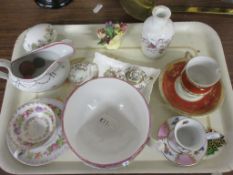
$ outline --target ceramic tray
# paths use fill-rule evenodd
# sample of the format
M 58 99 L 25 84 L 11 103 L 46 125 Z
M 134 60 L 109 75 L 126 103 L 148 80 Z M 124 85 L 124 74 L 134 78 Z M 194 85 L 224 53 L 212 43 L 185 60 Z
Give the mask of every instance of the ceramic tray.
M 116 58 L 123 61 L 146 66 L 151 66 L 162 69 L 168 62 L 181 58 L 188 52 L 193 55 L 206 55 L 215 58 L 220 64 L 222 71 L 222 82 L 225 93 L 225 98 L 222 105 L 214 112 L 206 116 L 196 117 L 199 120 L 208 128 L 210 127 L 224 134 L 226 138 L 227 143 L 223 149 L 214 155 L 206 158 L 196 166 L 188 167 L 180 167 L 167 161 L 160 152 L 153 150 L 146 146 L 144 150 L 139 155 L 129 166 L 117 169 L 105 170 L 91 168 L 85 165 L 69 150 L 52 163 L 44 166 L 36 167 L 32 167 L 21 164 L 11 156 L 6 145 L 5 138 L 7 128 L 7 124 L 13 113 L 18 106 L 32 99 L 39 97 L 52 97 L 59 98 L 64 100 L 72 88 L 67 82 L 57 89 L 43 93 L 28 93 L 22 92 L 14 88 L 11 84 L 7 83 L 4 99 L 1 112 L 0 125 L 0 164 L 3 170 L 11 173 L 24 174 L 58 174 L 73 173 L 77 174 L 90 173 L 188 173 L 201 173 L 224 172 L 233 170 L 233 110 L 232 106 L 233 102 L 232 93 L 232 89 L 228 73 L 222 46 L 219 38 L 216 32 L 211 28 L 203 23 L 193 22 L 177 22 L 175 25 L 176 34 L 171 44 L 163 58 L 153 61 L 148 59 L 143 56 L 140 50 L 140 35 L 142 24 L 131 24 L 119 50 L 107 50 L 97 45 L 97 38 L 95 33 L 97 29 L 103 27 L 103 25 L 56 25 L 55 27 L 59 34 L 59 39 L 67 38 L 73 40 L 77 51 L 72 61 L 92 61 L 95 51 L 97 51 Z M 152 116 L 152 136 L 155 137 L 159 125 L 171 116 L 177 115 L 177 113 L 170 109 L 166 103 L 162 99 L 160 95 L 157 80 L 155 84 L 151 95 L 150 108 Z M 13 53 L 13 59 L 25 54 L 22 44 L 25 33 L 24 31 L 16 41 Z

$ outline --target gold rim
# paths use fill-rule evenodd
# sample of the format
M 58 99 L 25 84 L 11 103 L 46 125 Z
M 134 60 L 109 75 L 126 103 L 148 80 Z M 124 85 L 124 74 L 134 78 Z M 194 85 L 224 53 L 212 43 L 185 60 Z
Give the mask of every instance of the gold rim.
M 166 103 L 169 107 L 169 108 L 178 113 L 184 115 L 192 117 L 198 117 L 207 115 L 215 111 L 218 107 L 222 105 L 224 97 L 224 92 L 222 83 L 220 80 L 221 90 L 221 94 L 217 104 L 210 110 L 206 112 L 200 113 L 192 113 L 186 112 L 175 107 L 170 104 L 170 103 L 165 96 L 163 92 L 162 86 L 162 82 L 164 75 L 164 74 L 168 67 L 174 64 L 182 61 L 186 61 L 186 62 L 190 59 L 186 58 L 182 58 L 171 62 L 172 63 L 167 64 L 161 72 L 160 76 L 159 77 L 159 88 L 160 94 L 162 98 Z

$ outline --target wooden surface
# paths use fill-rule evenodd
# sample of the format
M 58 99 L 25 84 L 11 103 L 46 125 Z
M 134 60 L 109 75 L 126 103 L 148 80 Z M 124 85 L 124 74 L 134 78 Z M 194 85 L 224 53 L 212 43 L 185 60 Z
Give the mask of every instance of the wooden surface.
M 34 2 L 33 0 L 8 0 L 0 2 L 0 58 L 6 58 L 10 59 L 15 41 L 17 37 L 21 32 L 29 27 L 39 23 L 66 24 L 84 24 L 103 23 L 109 20 L 115 21 L 132 22 L 140 22 L 127 15 L 124 11 L 117 0 L 75 0 L 67 6 L 61 9 L 52 10 L 39 8 Z M 200 21 L 208 24 L 214 28 L 220 36 L 223 46 L 230 76 L 232 84 L 233 82 L 233 16 L 221 15 L 195 14 L 182 13 L 172 14 L 173 21 Z M 231 4 L 224 3 L 219 0 L 181 0 L 176 4 L 170 0 L 164 0 L 162 1 L 157 1 L 157 4 L 165 4 L 169 6 L 176 5 L 191 5 L 195 3 L 204 6 L 215 6 L 232 7 Z M 2 103 L 5 87 L 5 80 L 0 79 L 0 106 Z M 93 14 L 92 10 L 97 3 L 102 3 L 104 6 L 102 10 L 97 14 Z M 8 174 L 0 170 L 0 171 L 1 175 Z M 227 175 L 233 175 L 231 172 Z

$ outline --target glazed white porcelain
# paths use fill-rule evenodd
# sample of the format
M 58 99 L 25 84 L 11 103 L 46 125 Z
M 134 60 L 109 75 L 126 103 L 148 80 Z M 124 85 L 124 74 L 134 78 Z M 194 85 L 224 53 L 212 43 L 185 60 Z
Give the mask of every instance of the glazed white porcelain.
M 173 37 L 174 33 L 174 29 L 173 22 L 170 20 L 171 12 L 169 8 L 165 6 L 159 5 L 160 6 L 155 6 L 153 10 L 152 11 L 152 16 L 148 17 L 145 21 L 143 25 L 141 43 L 141 48 L 144 55 L 152 59 L 155 59 L 163 55 L 166 49 L 170 43 Z
M 45 143 L 53 133 L 56 127 L 56 117 L 52 109 L 47 105 L 42 103 L 36 102 L 29 102 L 18 108 L 13 117 L 9 123 L 8 133 L 10 138 L 11 138 L 13 143 L 22 149 L 28 149 L 40 146 Z
M 171 147 L 178 152 L 193 152 L 198 150 L 203 147 L 207 144 L 207 139 L 206 132 L 202 124 L 198 121 L 194 119 L 188 118 L 184 118 L 177 122 L 175 126 L 173 131 L 171 131 L 169 136 L 168 138 L 168 142 Z
M 28 52 L 30 52 L 43 46 L 53 42 L 55 41 L 57 37 L 57 33 L 56 31 L 51 24 L 47 24 L 45 23 L 43 24 L 38 24 L 28 29 L 24 39 L 23 48 Z
M 131 85 L 121 80 L 114 78 L 99 78 L 97 79 L 93 79 L 85 83 L 73 91 L 66 103 L 63 115 L 63 129 L 67 140 L 72 150 L 82 161 L 90 166 L 101 168 L 109 168 L 127 165 L 129 161 L 133 159 L 143 148 L 147 142 L 150 130 L 150 116 L 147 104 L 142 95 Z
M 55 42 L 40 48 L 11 62 L 5 59 L 0 59 L 0 67 L 4 67 L 8 70 L 8 74 L 4 73 L 5 72 L 0 72 L 0 78 L 6 79 L 10 81 L 15 87 L 23 91 L 34 92 L 40 92 L 55 88 L 60 85 L 65 81 L 69 74 L 70 68 L 70 64 L 69 59 L 74 53 L 74 49 L 71 45 L 67 43 L 69 41 L 63 41 L 59 42 Z M 38 76 L 31 78 L 22 78 L 19 73 L 18 67 L 14 66 L 16 62 L 18 63 L 26 60 L 29 61 L 37 57 L 41 57 L 45 60 L 51 61 L 52 63 L 47 69 L 42 72 Z

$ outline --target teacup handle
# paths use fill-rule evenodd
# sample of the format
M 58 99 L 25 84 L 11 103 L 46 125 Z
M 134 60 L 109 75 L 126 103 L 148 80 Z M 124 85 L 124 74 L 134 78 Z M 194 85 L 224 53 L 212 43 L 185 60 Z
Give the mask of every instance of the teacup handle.
M 11 70 L 11 62 L 9 60 L 5 59 L 0 59 L 0 67 L 3 67 L 7 69 L 9 73 Z M 8 77 L 8 73 L 7 73 L 0 71 L 0 78 L 7 80 L 9 76 Z

